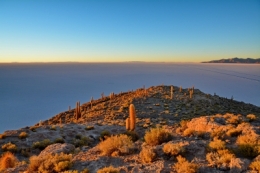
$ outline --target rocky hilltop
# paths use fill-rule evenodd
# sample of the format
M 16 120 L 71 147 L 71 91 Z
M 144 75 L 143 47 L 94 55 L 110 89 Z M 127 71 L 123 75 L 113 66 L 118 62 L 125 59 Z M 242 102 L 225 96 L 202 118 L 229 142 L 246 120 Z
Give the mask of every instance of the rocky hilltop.
M 198 172 L 248 172 L 252 173 L 260 171 L 260 108 L 254 105 L 236 101 L 232 98 L 225 98 L 204 93 L 193 87 L 184 89 L 180 87 L 160 85 L 147 88 L 143 87 L 134 91 L 123 92 L 116 94 L 112 93 L 108 96 L 102 94 L 101 98 L 82 104 L 76 102 L 76 107 L 60 113 L 49 119 L 38 123 L 33 126 L 4 132 L 0 137 L 1 154 L 0 165 L 0 172 L 46 172 L 101 173 L 105 172 L 136 173 L 156 173 L 185 172 L 189 173 Z M 129 125 L 135 127 L 129 131 Z
M 250 58 L 240 58 L 234 57 L 236 58 L 225 59 L 215 60 L 204 62 L 201 63 L 240 63 L 255 64 L 259 64 L 260 62 L 260 58 L 256 59 Z

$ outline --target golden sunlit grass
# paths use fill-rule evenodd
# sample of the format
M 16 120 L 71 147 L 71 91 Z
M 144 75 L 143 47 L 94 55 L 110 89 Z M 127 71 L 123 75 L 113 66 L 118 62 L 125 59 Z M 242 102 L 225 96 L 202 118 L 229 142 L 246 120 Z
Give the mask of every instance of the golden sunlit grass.
M 101 169 L 98 170 L 97 173 L 119 173 L 119 169 L 112 167 L 114 166 L 108 166 L 110 167 L 105 167 Z
M 14 165 L 16 165 L 18 161 L 16 157 L 10 152 L 5 152 L 7 153 L 4 153 L 2 157 L 0 159 L 0 171 L 4 170 L 8 168 L 12 168 L 16 166 Z
M 188 162 L 186 159 L 179 155 L 177 158 L 177 163 L 175 163 L 173 167 L 176 172 L 179 173 L 196 173 L 198 169 L 198 165 L 194 163 Z
M 235 155 L 228 150 L 224 149 L 225 150 L 219 150 L 215 152 L 211 152 L 206 155 L 206 160 L 208 161 L 209 165 L 210 166 L 214 166 L 219 167 L 223 165 L 229 165 L 229 164 L 231 161 L 231 159 L 235 158 Z
M 225 149 L 226 147 L 225 142 L 219 139 L 217 139 L 215 138 L 214 140 L 210 142 L 208 146 L 210 150 L 214 151 L 221 150 Z
M 185 150 L 181 145 L 176 143 L 177 144 L 173 143 L 170 143 L 170 142 L 166 144 L 165 144 L 163 148 L 163 152 L 168 155 L 173 156 L 179 155 L 179 154 L 184 152 Z
M 19 138 L 22 139 L 26 138 L 28 135 L 26 132 L 22 132 L 19 134 Z
M 109 156 L 113 154 L 115 152 L 119 154 L 119 155 L 123 154 L 127 154 L 130 153 L 131 148 L 133 147 L 133 143 L 131 139 L 126 135 L 122 134 L 120 135 L 108 137 L 106 140 L 100 142 L 98 146 L 98 147 L 102 153 L 102 155 L 106 155 Z
M 2 150 L 5 151 L 16 152 L 17 150 L 17 146 L 16 145 L 11 143 L 10 141 L 9 143 L 7 143 L 3 145 L 2 146 Z
M 139 155 L 141 159 L 142 163 L 149 163 L 153 162 L 156 157 L 156 155 L 155 151 L 151 148 L 143 148 Z
M 162 144 L 164 142 L 169 142 L 167 141 L 171 140 L 171 136 L 169 132 L 166 130 L 162 128 L 153 128 L 146 132 L 146 133 L 144 137 L 146 143 L 148 143 L 148 144 L 153 146 L 156 145 Z
M 49 172 L 56 173 L 62 172 L 68 170 L 72 165 L 72 156 L 71 154 L 67 154 L 61 153 L 62 154 L 58 154 L 52 155 L 50 154 L 42 156 L 43 157 L 32 156 L 30 159 L 30 163 L 28 169 L 29 172 L 31 172 L 35 171 L 41 173 L 45 173 Z

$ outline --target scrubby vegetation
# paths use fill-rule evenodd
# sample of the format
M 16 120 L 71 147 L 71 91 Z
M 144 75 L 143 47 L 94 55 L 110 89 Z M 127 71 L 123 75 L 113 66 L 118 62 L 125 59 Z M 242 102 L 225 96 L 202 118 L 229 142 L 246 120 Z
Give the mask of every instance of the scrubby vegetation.
M 188 162 L 186 159 L 179 155 L 177 158 L 177 163 L 175 163 L 173 167 L 176 172 L 179 173 L 196 173 L 198 169 L 198 165 L 194 163 Z
M 133 143 L 132 140 L 126 135 L 122 134 L 120 135 L 112 136 L 103 141 L 102 140 L 98 146 L 98 147 L 102 153 L 102 155 L 107 155 L 109 156 L 113 154 L 118 153 L 119 155 L 124 154 L 129 154 L 132 147 L 133 147 Z
M 108 166 L 110 167 L 105 167 L 101 169 L 98 170 L 97 173 L 119 173 L 119 170 L 118 169 L 113 167 L 114 166 Z
M 11 143 L 10 141 L 9 143 L 7 143 L 3 145 L 1 146 L 3 147 L 1 147 L 3 151 L 17 152 L 17 146 L 16 145 Z
M 156 155 L 155 151 L 151 148 L 143 148 L 139 155 L 141 159 L 142 162 L 145 163 L 149 163 L 153 162 L 156 157 Z
M 0 171 L 2 171 L 8 168 L 11 168 L 15 167 L 18 161 L 18 160 L 11 152 L 7 152 L 5 153 L 4 153 L 0 159 Z
M 149 143 L 148 144 L 153 146 L 156 145 L 162 144 L 164 142 L 169 142 L 167 141 L 171 140 L 171 134 L 166 130 L 162 128 L 160 128 L 156 127 L 158 128 L 153 128 L 146 132 L 145 137 L 144 135 L 145 142 Z
M 30 158 L 30 162 L 28 170 L 32 172 L 35 171 L 41 173 L 46 173 L 48 172 L 57 173 L 68 170 L 72 165 L 72 155 L 64 154 L 63 153 L 59 154 L 51 155 L 52 154 L 46 155 L 41 157 L 33 156 Z

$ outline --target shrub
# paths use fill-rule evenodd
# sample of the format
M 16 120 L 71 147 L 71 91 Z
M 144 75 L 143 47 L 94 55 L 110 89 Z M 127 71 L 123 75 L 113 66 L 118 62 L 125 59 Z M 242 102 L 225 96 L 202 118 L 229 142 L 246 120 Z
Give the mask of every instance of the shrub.
M 16 152 L 17 150 L 17 146 L 16 145 L 11 143 L 10 141 L 9 143 L 7 143 L 3 145 L 2 146 L 2 150 L 5 151 Z
M 126 135 L 122 134 L 120 135 L 108 137 L 106 140 L 100 142 L 100 145 L 99 143 L 98 147 L 101 151 L 103 155 L 107 155 L 109 156 L 114 152 L 118 152 L 120 154 L 127 154 L 131 151 L 128 151 L 133 147 L 133 143 L 132 140 Z
M 42 150 L 44 149 L 49 145 L 53 143 L 48 139 L 44 139 L 44 140 L 40 142 L 38 141 L 33 143 L 32 147 L 36 149 L 39 149 Z
M 7 136 L 5 134 L 0 134 L 0 139 L 3 139 Z
M 250 122 L 256 120 L 256 116 L 253 114 L 248 114 L 246 117 L 248 118 Z
M 84 136 L 83 138 L 81 135 L 79 139 L 77 138 L 73 140 L 73 145 L 74 143 L 75 147 L 80 147 L 88 145 L 90 143 L 90 139 L 88 137 Z
M 260 172 L 260 161 L 259 160 L 257 161 L 253 161 L 249 166 L 250 169 L 255 171 Z
M 7 153 L 4 153 L 2 157 L 0 159 L 0 171 L 3 170 L 7 169 L 8 168 L 12 168 L 16 166 L 14 165 L 16 165 L 18 161 L 16 157 L 10 152 L 5 152 Z
M 188 128 L 184 130 L 183 135 L 186 136 L 190 136 L 194 134 L 196 132 L 193 130 Z
M 260 149 L 259 142 L 260 142 L 256 134 L 252 133 L 253 134 L 247 134 L 238 136 L 236 142 L 238 145 L 238 153 L 241 154 L 246 157 L 252 158 L 260 154 Z
M 198 165 L 194 163 L 188 162 L 186 159 L 179 155 L 177 158 L 177 163 L 175 163 L 173 167 L 176 171 L 178 173 L 196 173 L 198 169 Z
M 40 173 L 44 173 L 48 172 L 57 173 L 68 170 L 72 165 L 72 155 L 70 154 L 59 153 L 61 154 L 50 155 L 52 154 L 45 155 L 41 157 L 33 156 L 30 159 L 30 163 L 28 168 L 29 172 L 31 172 L 36 171 Z
M 153 162 L 156 157 L 156 154 L 153 149 L 149 148 L 143 148 L 139 155 L 141 159 L 142 162 L 145 163 L 149 163 Z
M 223 116 L 227 119 L 226 120 L 227 123 L 236 125 L 242 122 L 241 115 L 226 114 Z
M 22 132 L 19 134 L 19 138 L 22 139 L 26 138 L 28 135 L 26 132 Z
M 220 140 L 215 138 L 214 140 L 210 142 L 208 146 L 211 150 L 215 151 L 220 150 L 222 150 L 226 148 L 225 143 L 224 141 Z
M 64 139 L 62 138 L 56 138 L 54 141 L 54 143 L 65 143 Z
M 169 132 L 168 133 L 165 129 L 161 128 L 156 127 L 158 128 L 153 128 L 146 132 L 146 133 L 144 137 L 145 140 L 148 144 L 153 146 L 161 144 L 164 142 L 169 142 L 167 141 L 171 140 L 171 136 Z
M 168 143 L 164 145 L 163 150 L 164 153 L 171 156 L 175 156 L 179 154 L 184 152 L 184 148 L 181 146 L 179 145 L 181 144 Z
M 134 131 L 127 131 L 123 134 L 125 134 L 130 137 L 130 139 L 134 142 L 138 140 L 139 138 L 138 134 Z
M 224 149 L 226 150 L 219 150 L 215 152 L 211 152 L 206 155 L 206 160 L 208 161 L 210 166 L 214 166 L 221 167 L 223 165 L 229 165 L 231 161 L 232 158 L 235 158 L 234 154 L 233 154 L 228 150 Z
M 90 130 L 94 129 L 94 126 L 87 126 L 86 125 L 85 130 Z
M 102 131 L 100 135 L 100 139 L 101 141 L 106 139 L 107 138 L 111 136 L 111 133 L 109 131 L 105 130 L 103 131 Z
M 98 170 L 97 173 L 119 173 L 119 169 L 112 167 L 114 166 L 108 166 L 110 167 L 105 167 L 101 169 Z
M 230 129 L 226 132 L 226 135 L 231 137 L 235 137 L 241 134 L 242 132 L 242 130 L 234 128 Z

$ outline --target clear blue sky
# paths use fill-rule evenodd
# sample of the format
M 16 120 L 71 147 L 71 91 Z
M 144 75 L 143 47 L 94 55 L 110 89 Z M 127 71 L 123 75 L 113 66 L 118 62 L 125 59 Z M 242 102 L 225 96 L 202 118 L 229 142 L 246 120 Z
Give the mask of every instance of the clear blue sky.
M 161 61 L 184 62 L 196 62 L 215 59 L 237 57 L 248 58 L 260 58 L 260 0 L 167 0 L 90 0 L 88 1 L 72 0 L 0 0 L 0 62 L 74 61 L 93 62 L 130 61 Z

